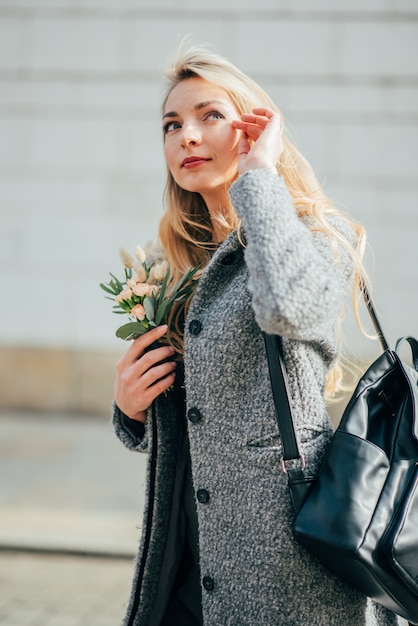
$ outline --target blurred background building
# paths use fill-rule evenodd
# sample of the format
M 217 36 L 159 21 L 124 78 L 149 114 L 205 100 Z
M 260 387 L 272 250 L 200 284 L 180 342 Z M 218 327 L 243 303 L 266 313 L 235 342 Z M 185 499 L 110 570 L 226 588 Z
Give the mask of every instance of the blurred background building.
M 126 346 L 113 335 L 118 322 L 97 284 L 120 269 L 119 248 L 131 249 L 155 236 L 161 213 L 165 170 L 163 161 L 159 111 L 163 72 L 171 52 L 185 34 L 225 55 L 262 84 L 280 106 L 299 149 L 307 156 L 332 199 L 366 226 L 375 257 L 370 267 L 375 283 L 375 299 L 390 341 L 405 333 L 416 333 L 417 284 L 418 178 L 418 3 L 414 0 L 251 0 L 212 0 L 209 4 L 174 0 L 0 0 L 0 291 L 2 299 L 0 333 L 0 406 L 48 411 L 67 410 L 107 415 L 111 401 L 114 361 Z

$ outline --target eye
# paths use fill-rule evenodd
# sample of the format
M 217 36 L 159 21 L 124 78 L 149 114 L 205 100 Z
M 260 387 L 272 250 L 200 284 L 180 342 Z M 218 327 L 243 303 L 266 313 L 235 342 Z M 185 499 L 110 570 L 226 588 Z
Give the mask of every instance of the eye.
M 225 116 L 221 113 L 218 111 L 210 111 L 205 117 L 205 119 L 224 119 Z
M 163 126 L 163 130 L 164 134 L 166 134 L 175 130 L 176 130 L 181 127 L 180 123 L 175 121 L 170 121 Z

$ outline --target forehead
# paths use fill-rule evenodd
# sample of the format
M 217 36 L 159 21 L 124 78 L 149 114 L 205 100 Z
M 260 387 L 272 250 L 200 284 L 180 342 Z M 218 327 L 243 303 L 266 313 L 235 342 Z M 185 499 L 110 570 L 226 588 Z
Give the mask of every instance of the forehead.
M 185 108 L 192 108 L 203 102 L 215 100 L 230 106 L 234 109 L 236 109 L 226 91 L 222 88 L 199 77 L 193 77 L 181 81 L 171 92 L 168 97 L 164 107 L 164 113 L 171 111 L 178 111 Z

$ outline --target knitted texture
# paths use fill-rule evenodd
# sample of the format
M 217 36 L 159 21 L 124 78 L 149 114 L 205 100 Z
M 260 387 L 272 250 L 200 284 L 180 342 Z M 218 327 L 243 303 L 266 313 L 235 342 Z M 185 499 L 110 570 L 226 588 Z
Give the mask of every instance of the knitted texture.
M 269 171 L 250 171 L 239 178 L 230 189 L 232 202 L 243 223 L 244 249 L 236 231 L 222 244 L 203 273 L 189 309 L 185 327 L 185 383 L 188 409 L 199 409 L 202 419 L 188 423 L 194 490 L 206 490 L 209 498 L 197 503 L 201 576 L 212 582 L 202 589 L 204 626 L 393 626 L 398 619 L 388 612 L 369 603 L 366 598 L 331 575 L 292 539 L 291 526 L 294 515 L 285 476 L 279 471 L 282 446 L 277 426 L 264 344 L 261 330 L 282 335 L 292 403 L 301 450 L 312 473 L 317 472 L 333 432 L 323 401 L 324 374 L 335 358 L 333 327 L 343 304 L 352 268 L 347 255 L 341 250 L 337 261 L 326 234 L 311 231 L 297 216 L 283 180 Z M 138 565 L 126 624 L 148 626 L 164 549 L 169 519 L 176 452 L 176 419 L 169 399 L 161 397 L 155 403 L 159 438 L 152 527 L 152 540 L 149 544 L 138 607 L 134 607 L 140 570 Z M 342 220 L 337 226 L 347 238 L 354 236 Z

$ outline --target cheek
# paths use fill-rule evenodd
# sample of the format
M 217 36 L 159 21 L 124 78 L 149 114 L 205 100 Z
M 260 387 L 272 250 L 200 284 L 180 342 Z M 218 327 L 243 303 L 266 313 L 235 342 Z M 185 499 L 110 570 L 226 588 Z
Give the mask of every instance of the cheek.
M 178 183 L 179 170 L 178 165 L 178 151 L 174 150 L 171 146 L 164 146 L 164 154 L 167 167 L 169 171 L 173 177 L 176 182 Z
M 168 143 L 164 144 L 164 155 L 167 167 L 173 178 L 176 183 L 179 184 L 180 169 L 178 166 L 178 149 L 177 149 Z
M 225 164 L 227 164 L 231 167 L 238 166 L 238 142 L 230 142 L 227 144 L 225 144 L 223 154 L 224 154 Z

